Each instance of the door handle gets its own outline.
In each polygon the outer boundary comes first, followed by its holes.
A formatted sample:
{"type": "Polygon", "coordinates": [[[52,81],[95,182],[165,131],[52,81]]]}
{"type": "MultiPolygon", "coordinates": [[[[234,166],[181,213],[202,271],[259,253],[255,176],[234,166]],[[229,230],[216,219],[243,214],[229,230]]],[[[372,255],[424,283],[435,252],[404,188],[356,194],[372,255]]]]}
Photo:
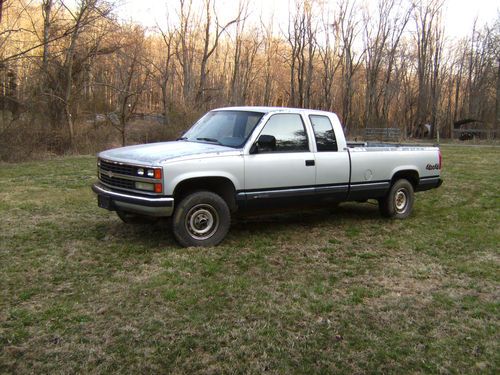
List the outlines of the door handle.
{"type": "Polygon", "coordinates": [[[305,165],[308,166],[313,166],[315,165],[315,161],[313,160],[305,160],[305,165]]]}

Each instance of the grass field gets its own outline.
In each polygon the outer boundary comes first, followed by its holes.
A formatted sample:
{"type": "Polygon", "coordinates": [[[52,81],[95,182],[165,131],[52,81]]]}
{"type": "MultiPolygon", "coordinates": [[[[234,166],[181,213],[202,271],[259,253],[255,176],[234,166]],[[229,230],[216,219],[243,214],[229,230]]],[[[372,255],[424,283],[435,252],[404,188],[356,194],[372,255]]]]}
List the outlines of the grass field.
{"type": "Polygon", "coordinates": [[[404,221],[388,221],[380,217],[374,204],[344,204],[333,214],[325,210],[235,221],[226,241],[219,247],[206,249],[178,248],[164,222],[151,226],[127,226],[113,214],[97,208],[90,186],[95,179],[95,160],[91,157],[77,157],[38,162],[0,165],[0,373],[256,373],[499,373],[500,364],[499,336],[500,148],[444,147],[444,185],[439,189],[418,194],[412,218],[404,221]]]}

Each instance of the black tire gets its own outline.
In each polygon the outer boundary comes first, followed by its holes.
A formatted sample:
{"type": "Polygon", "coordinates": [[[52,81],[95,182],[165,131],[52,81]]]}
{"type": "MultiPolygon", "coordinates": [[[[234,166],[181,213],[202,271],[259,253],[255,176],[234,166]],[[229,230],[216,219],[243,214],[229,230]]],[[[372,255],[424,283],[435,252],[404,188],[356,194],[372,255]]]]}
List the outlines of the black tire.
{"type": "Polygon", "coordinates": [[[149,224],[153,223],[157,221],[157,218],[141,215],[119,210],[117,210],[116,213],[117,215],[124,223],[129,224],[149,224]]]}
{"type": "Polygon", "coordinates": [[[411,214],[414,201],[414,191],[413,186],[407,179],[399,179],[392,185],[390,190],[386,197],[379,199],[379,210],[383,216],[395,219],[405,219],[411,214]]]}
{"type": "Polygon", "coordinates": [[[187,247],[193,246],[202,247],[216,246],[224,239],[229,229],[231,220],[230,211],[225,201],[217,194],[207,191],[199,191],[190,194],[183,198],[179,205],[176,208],[173,216],[172,225],[173,233],[180,246],[187,247]]]}

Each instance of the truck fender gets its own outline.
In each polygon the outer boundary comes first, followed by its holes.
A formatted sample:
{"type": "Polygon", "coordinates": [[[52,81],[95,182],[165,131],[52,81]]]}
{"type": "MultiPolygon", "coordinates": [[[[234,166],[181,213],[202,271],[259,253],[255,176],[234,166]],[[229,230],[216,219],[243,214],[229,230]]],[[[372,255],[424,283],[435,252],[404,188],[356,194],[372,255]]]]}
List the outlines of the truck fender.
{"type": "Polygon", "coordinates": [[[182,182],[190,179],[209,178],[224,178],[229,180],[233,185],[236,191],[241,189],[241,187],[235,176],[232,175],[226,172],[220,171],[213,171],[207,170],[209,171],[201,171],[189,172],[178,175],[173,180],[169,182],[170,187],[169,188],[173,193],[178,185],[182,182]]]}
{"type": "Polygon", "coordinates": [[[396,179],[404,178],[410,181],[413,185],[415,187],[418,185],[420,176],[419,169],[416,165],[404,165],[396,167],[392,170],[391,175],[391,182],[394,183],[396,179]]]}

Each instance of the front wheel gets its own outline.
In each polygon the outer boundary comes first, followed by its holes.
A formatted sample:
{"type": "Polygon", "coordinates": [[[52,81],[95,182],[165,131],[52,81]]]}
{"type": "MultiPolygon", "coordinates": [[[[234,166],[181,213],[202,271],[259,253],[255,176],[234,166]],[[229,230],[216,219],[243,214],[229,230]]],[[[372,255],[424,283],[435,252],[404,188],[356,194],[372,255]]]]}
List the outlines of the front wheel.
{"type": "Polygon", "coordinates": [[[379,200],[379,207],[380,211],[383,216],[398,219],[406,219],[411,213],[414,201],[414,191],[413,186],[407,179],[400,179],[393,184],[387,196],[379,200]]]}
{"type": "Polygon", "coordinates": [[[207,191],[199,191],[188,195],[180,202],[175,211],[173,217],[173,233],[179,244],[185,247],[194,246],[214,246],[218,244],[225,238],[230,226],[230,211],[225,201],[217,194],[207,191]]]}

